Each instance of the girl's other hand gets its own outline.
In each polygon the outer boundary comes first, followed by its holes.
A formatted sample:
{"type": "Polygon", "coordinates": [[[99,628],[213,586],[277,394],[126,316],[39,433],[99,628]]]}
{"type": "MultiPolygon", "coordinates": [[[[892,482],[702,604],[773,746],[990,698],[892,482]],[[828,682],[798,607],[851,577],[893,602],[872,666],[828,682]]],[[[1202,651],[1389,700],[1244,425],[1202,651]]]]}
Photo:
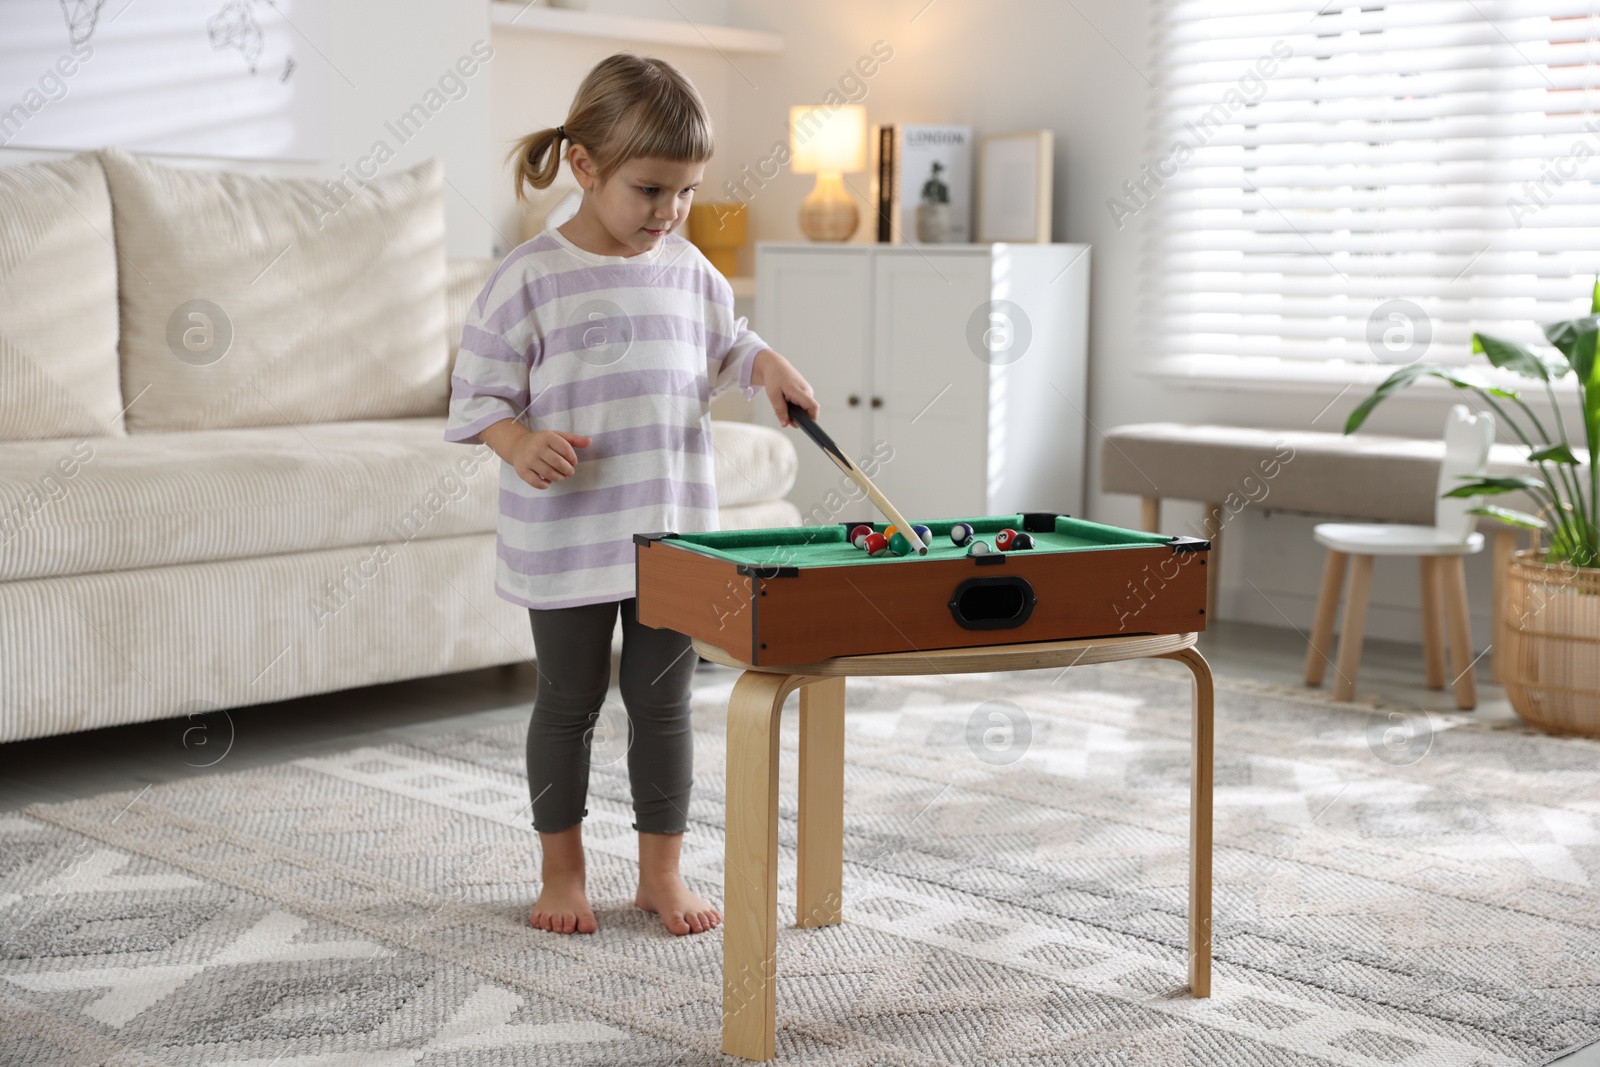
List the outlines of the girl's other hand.
{"type": "Polygon", "coordinates": [[[578,462],[577,449],[587,447],[592,443],[590,437],[553,430],[533,431],[518,442],[512,457],[512,466],[523,480],[537,489],[543,490],[573,474],[578,462]]]}

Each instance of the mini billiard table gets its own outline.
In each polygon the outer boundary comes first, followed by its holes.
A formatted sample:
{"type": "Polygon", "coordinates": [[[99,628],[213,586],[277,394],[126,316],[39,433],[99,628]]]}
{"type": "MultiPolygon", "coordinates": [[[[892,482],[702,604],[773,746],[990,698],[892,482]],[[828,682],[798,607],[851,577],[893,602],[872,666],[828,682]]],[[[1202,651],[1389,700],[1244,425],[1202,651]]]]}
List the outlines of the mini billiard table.
{"type": "Polygon", "coordinates": [[[926,555],[870,556],[849,541],[850,530],[862,524],[881,532],[886,524],[868,522],[686,534],[654,533],[635,535],[638,619],[646,625],[673,629],[715,646],[750,665],[809,663],[839,656],[916,651],[1109,636],[1191,633],[1205,629],[1208,541],[1125,529],[1048,512],[927,521],[932,542],[926,555]],[[950,540],[951,528],[964,521],[992,548],[997,532],[1007,527],[1033,535],[1033,549],[973,555],[950,540]]]}

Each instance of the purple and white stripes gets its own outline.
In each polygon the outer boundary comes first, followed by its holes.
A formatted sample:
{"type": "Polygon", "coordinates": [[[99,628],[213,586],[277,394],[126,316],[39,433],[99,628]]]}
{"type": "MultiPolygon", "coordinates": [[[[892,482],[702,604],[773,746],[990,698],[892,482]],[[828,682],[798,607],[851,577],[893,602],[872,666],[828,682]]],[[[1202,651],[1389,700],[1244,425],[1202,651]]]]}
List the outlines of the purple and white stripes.
{"type": "Polygon", "coordinates": [[[573,476],[541,492],[501,463],[496,588],[502,598],[530,608],[555,608],[622,599],[634,594],[633,533],[666,530],[696,532],[718,528],[709,406],[712,395],[732,387],[754,396],[750,378],[755,355],[766,345],[735,313],[729,283],[682,237],[673,233],[652,251],[631,257],[598,256],[578,248],[557,231],[548,230],[508,254],[470,310],[453,373],[446,440],[478,444],[482,430],[506,418],[516,419],[532,430],[558,430],[590,437],[573,476]]]}

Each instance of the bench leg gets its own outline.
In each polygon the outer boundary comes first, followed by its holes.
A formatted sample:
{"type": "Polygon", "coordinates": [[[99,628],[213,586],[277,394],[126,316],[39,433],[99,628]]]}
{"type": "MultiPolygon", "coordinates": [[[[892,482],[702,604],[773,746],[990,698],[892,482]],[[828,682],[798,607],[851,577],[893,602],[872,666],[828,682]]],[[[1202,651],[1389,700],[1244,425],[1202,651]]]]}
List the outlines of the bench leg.
{"type": "Polygon", "coordinates": [[[1491,681],[1498,683],[1502,681],[1501,667],[1505,636],[1504,631],[1506,619],[1505,582],[1511,559],[1516,547],[1516,530],[1508,528],[1494,531],[1492,542],[1492,625],[1490,647],[1488,654],[1491,681]]]}
{"type": "Polygon", "coordinates": [[[1476,689],[1470,625],[1467,609],[1464,557],[1459,555],[1438,558],[1438,564],[1443,587],[1450,646],[1454,693],[1458,709],[1469,710],[1476,707],[1476,689]]]}
{"type": "Polygon", "coordinates": [[[842,895],[845,677],[815,681],[800,690],[800,717],[797,849],[798,853],[796,926],[817,927],[841,923],[842,895]]]}
{"type": "Polygon", "coordinates": [[[1221,543],[1223,518],[1226,513],[1223,505],[1219,504],[1207,505],[1207,523],[1211,548],[1207,556],[1207,617],[1214,620],[1219,617],[1219,596],[1222,549],[1221,543]]]}
{"type": "Polygon", "coordinates": [[[1436,556],[1420,556],[1419,561],[1421,576],[1420,586],[1425,678],[1427,687],[1440,690],[1445,686],[1444,647],[1439,562],[1436,556]]]}
{"type": "Polygon", "coordinates": [[[1334,686],[1334,699],[1341,701],[1352,701],[1354,696],[1369,599],[1374,557],[1367,555],[1354,555],[1340,638],[1338,661],[1336,667],[1338,674],[1334,686]]]}
{"type": "Polygon", "coordinates": [[[1326,665],[1331,662],[1333,629],[1345,575],[1348,555],[1330,549],[1326,558],[1306,661],[1304,675],[1305,685],[1319,688],[1324,678],[1326,665]]]}
{"type": "Polygon", "coordinates": [[[1141,526],[1143,531],[1151,533],[1160,533],[1161,498],[1146,496],[1141,498],[1141,526]]]}
{"type": "Polygon", "coordinates": [[[1212,945],[1212,858],[1213,840],[1212,821],[1214,733],[1214,685],[1209,665],[1197,650],[1192,648],[1161,657],[1185,662],[1194,678],[1192,728],[1190,886],[1188,936],[1189,958],[1188,972],[1191,994],[1197,998],[1210,997],[1212,945]]]}
{"type": "Polygon", "coordinates": [[[724,878],[722,1050],[728,1054],[754,1060],[770,1060],[775,1054],[776,991],[779,726],[784,698],[807,678],[747,670],[735,684],[728,708],[724,878]]]}

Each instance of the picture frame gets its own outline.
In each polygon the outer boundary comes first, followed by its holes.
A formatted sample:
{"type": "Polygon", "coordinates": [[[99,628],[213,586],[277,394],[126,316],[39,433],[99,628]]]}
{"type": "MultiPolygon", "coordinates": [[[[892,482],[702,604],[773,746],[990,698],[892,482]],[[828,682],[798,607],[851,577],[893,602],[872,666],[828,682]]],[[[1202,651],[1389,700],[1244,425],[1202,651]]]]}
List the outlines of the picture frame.
{"type": "Polygon", "coordinates": [[[983,135],[980,144],[977,190],[977,222],[976,241],[981,242],[1049,243],[1051,239],[1051,213],[1053,162],[1053,131],[1045,129],[983,135]]]}

